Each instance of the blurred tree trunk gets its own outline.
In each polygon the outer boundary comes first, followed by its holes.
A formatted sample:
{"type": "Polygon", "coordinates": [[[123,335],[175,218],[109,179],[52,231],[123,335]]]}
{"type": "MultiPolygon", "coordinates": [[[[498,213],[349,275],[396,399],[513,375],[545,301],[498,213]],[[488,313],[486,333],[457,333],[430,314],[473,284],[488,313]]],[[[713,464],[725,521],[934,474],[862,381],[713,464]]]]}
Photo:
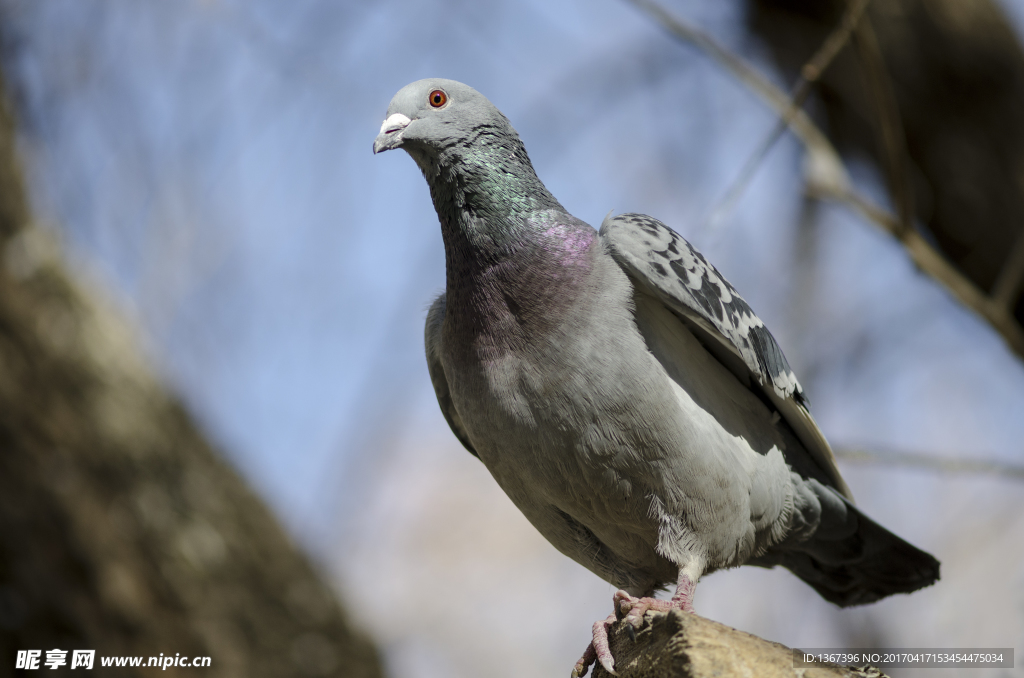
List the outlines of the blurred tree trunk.
{"type": "MultiPolygon", "coordinates": [[[[1024,325],[1024,51],[1005,15],[995,0],[874,0],[848,46],[825,73],[818,90],[830,138],[842,152],[870,161],[887,180],[892,203],[906,225],[915,222],[958,270],[1013,316],[1018,326],[1024,325]]],[[[748,28],[769,46],[779,66],[794,77],[837,24],[847,6],[846,0],[748,0],[748,28]]]]}
{"type": "MultiPolygon", "coordinates": [[[[64,267],[52,236],[33,226],[16,157],[10,106],[4,97],[0,105],[0,676],[14,673],[16,650],[59,650],[95,649],[98,674],[151,675],[154,669],[102,669],[99,657],[113,655],[211,657],[211,668],[200,670],[204,676],[317,676],[376,677],[382,674],[374,648],[348,624],[335,596],[258,499],[210,447],[179,403],[156,382],[139,357],[129,329],[64,267]]],[[[197,675],[192,668],[167,673],[197,675]]]]}

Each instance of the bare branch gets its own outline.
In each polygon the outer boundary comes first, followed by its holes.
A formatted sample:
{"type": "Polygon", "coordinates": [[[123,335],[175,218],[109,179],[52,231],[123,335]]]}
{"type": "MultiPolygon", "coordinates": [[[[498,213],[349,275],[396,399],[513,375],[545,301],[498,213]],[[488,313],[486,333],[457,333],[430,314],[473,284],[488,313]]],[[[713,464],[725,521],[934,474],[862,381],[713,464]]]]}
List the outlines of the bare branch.
{"type": "Polygon", "coordinates": [[[831,187],[808,184],[808,192],[815,196],[840,202],[853,208],[869,221],[899,240],[910,257],[917,267],[942,285],[965,306],[975,311],[1000,333],[1011,349],[1020,356],[1024,357],[1024,331],[1016,322],[1007,305],[988,296],[971,281],[964,276],[940,253],[915,230],[903,231],[899,222],[892,214],[878,206],[852,189],[836,192],[831,187]]]}
{"type": "Polygon", "coordinates": [[[1018,236],[1008,257],[993,287],[992,296],[999,305],[1005,307],[1007,311],[1012,313],[1011,306],[1024,284],[1024,228],[1018,236]]]}
{"type": "Polygon", "coordinates": [[[956,459],[925,454],[895,451],[883,451],[859,449],[836,449],[835,454],[838,459],[850,462],[921,468],[946,473],[992,475],[1010,479],[1024,481],[1024,467],[992,460],[956,459]]]}
{"type": "Polygon", "coordinates": [[[869,0],[855,0],[848,5],[847,10],[839,24],[827,38],[814,56],[802,69],[800,78],[793,88],[787,107],[773,128],[758,148],[748,159],[740,173],[712,211],[707,223],[710,227],[719,222],[730,213],[749,184],[760,165],[778,140],[790,125],[797,112],[801,110],[814,85],[848,41],[853,30],[857,27],[869,0]]]}
{"type": "Polygon", "coordinates": [[[794,95],[793,106],[799,106],[809,93],[811,86],[819,80],[821,76],[848,41],[852,32],[860,26],[860,20],[870,0],[851,0],[839,24],[827,38],[820,49],[802,69],[801,75],[802,81],[797,87],[797,94],[801,94],[798,101],[794,95]]]}
{"type": "Polygon", "coordinates": [[[844,171],[840,171],[841,161],[826,139],[801,109],[812,88],[850,38],[870,0],[855,0],[850,3],[840,23],[824,42],[819,50],[803,68],[799,79],[788,97],[740,58],[719,44],[705,32],[673,16],[653,0],[629,0],[635,5],[649,14],[670,33],[699,47],[770,103],[781,118],[746,163],[737,177],[712,211],[703,227],[712,227],[731,211],[749,183],[761,163],[787,127],[791,128],[809,150],[818,155],[812,161],[817,174],[830,174],[845,187],[848,182],[844,171]]]}
{"type": "MultiPolygon", "coordinates": [[[[653,17],[676,37],[698,47],[750,88],[783,118],[790,114],[789,126],[808,151],[807,176],[807,191],[812,196],[835,201],[846,205],[899,240],[918,268],[942,285],[963,304],[983,317],[1004,339],[1012,351],[1024,358],[1024,330],[1018,325],[1006,304],[990,297],[963,275],[914,229],[904,229],[897,218],[858,193],[851,185],[848,173],[838,153],[825,135],[801,109],[791,114],[792,102],[788,96],[739,57],[720,45],[705,33],[672,16],[652,0],[629,0],[653,17]]],[[[1017,286],[1016,269],[1010,269],[1011,277],[1006,286],[1017,286]]]]}
{"type": "Polygon", "coordinates": [[[911,230],[914,212],[913,193],[911,189],[905,133],[895,94],[870,19],[865,19],[856,28],[856,42],[863,66],[868,94],[876,110],[879,127],[880,156],[883,160],[890,188],[897,210],[901,233],[911,230]]]}
{"type": "Polygon", "coordinates": [[[784,119],[788,119],[789,127],[814,157],[811,164],[820,169],[819,175],[844,186],[848,183],[848,176],[838,154],[821,131],[799,107],[793,107],[788,96],[743,60],[719,44],[709,35],[697,28],[671,15],[656,3],[649,0],[628,0],[649,14],[668,31],[682,40],[698,47],[754,92],[784,119]]]}

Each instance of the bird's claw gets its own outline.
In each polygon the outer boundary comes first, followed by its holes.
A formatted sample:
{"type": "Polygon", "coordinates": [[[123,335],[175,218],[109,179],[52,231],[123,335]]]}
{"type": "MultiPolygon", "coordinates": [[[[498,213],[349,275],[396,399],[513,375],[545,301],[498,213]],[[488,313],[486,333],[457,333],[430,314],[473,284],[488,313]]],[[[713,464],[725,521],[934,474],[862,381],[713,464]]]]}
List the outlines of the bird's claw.
{"type": "Polygon", "coordinates": [[[617,620],[614,615],[610,615],[607,619],[594,623],[592,630],[592,640],[586,649],[583,655],[573,668],[572,678],[581,678],[585,676],[590,666],[597,660],[610,675],[618,675],[614,668],[614,659],[610,651],[608,637],[608,627],[617,620]]]}
{"type": "Polygon", "coordinates": [[[595,661],[599,662],[610,675],[618,675],[614,669],[614,659],[610,650],[608,632],[611,625],[617,621],[625,622],[626,630],[632,642],[636,641],[638,630],[643,626],[645,613],[650,610],[663,612],[676,608],[693,611],[688,599],[665,601],[649,597],[634,597],[622,590],[617,590],[613,596],[613,614],[603,621],[593,623],[592,640],[581,658],[574,667],[571,674],[572,678],[582,678],[595,661]]]}
{"type": "Polygon", "coordinates": [[[637,630],[641,628],[644,622],[644,616],[648,610],[665,611],[671,608],[671,603],[648,597],[636,598],[621,590],[614,593],[613,602],[617,619],[626,623],[626,629],[631,639],[635,642],[637,630]]]}
{"type": "Polygon", "coordinates": [[[596,660],[597,656],[594,648],[593,641],[587,647],[582,657],[578,660],[573,669],[571,674],[571,678],[583,678],[586,674],[590,665],[596,660]]]}

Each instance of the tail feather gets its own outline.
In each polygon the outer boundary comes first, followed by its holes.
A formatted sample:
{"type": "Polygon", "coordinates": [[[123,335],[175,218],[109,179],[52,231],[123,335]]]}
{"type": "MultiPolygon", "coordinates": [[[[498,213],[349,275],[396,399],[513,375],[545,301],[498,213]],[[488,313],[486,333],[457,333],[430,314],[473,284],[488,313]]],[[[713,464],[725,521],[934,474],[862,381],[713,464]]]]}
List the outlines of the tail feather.
{"type": "Polygon", "coordinates": [[[854,533],[842,539],[830,540],[815,536],[803,543],[789,544],[787,548],[765,554],[753,564],[764,566],[782,565],[790,570],[813,588],[824,598],[842,607],[868,604],[897,593],[910,593],[935,583],[940,577],[940,564],[937,559],[907,542],[873,521],[848,503],[847,510],[855,512],[858,523],[854,533]]]}

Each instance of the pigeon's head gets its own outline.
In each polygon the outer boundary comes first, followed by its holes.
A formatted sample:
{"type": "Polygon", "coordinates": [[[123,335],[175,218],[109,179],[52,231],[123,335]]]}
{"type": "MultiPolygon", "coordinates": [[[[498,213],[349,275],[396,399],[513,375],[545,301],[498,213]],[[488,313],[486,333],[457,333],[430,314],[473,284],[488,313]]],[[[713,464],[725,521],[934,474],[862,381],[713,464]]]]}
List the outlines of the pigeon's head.
{"type": "Polygon", "coordinates": [[[432,199],[442,224],[461,223],[462,218],[490,214],[506,219],[510,215],[561,207],[538,179],[521,140],[507,119],[488,99],[467,85],[447,79],[425,79],[410,84],[401,89],[390,102],[385,120],[373,146],[374,153],[399,148],[406,150],[420,168],[430,187],[432,199]]]}
{"type": "Polygon", "coordinates": [[[484,127],[514,133],[507,120],[488,99],[469,86],[452,80],[433,78],[415,81],[401,89],[390,102],[385,120],[372,146],[375,153],[402,147],[419,160],[422,155],[435,156],[444,149],[469,140],[474,130],[484,127]]]}

